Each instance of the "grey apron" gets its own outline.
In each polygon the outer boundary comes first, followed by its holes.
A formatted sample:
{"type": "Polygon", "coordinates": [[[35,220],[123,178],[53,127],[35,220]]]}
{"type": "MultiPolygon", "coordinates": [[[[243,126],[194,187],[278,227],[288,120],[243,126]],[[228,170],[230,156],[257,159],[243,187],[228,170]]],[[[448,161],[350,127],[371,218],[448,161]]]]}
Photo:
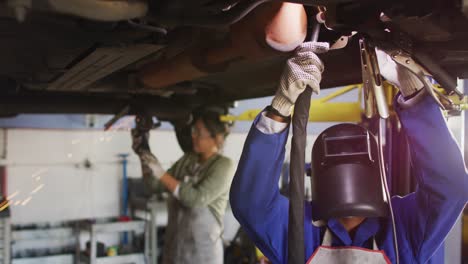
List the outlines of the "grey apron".
{"type": "MultiPolygon", "coordinates": [[[[168,223],[165,238],[165,243],[163,251],[163,264],[186,264],[190,263],[223,264],[223,246],[221,237],[223,228],[216,219],[208,207],[194,208],[189,208],[183,205],[175,198],[171,196],[168,200],[168,223]]],[[[188,176],[183,180],[196,180],[200,167],[194,171],[194,176],[188,176]]]]}
{"type": "Polygon", "coordinates": [[[373,248],[372,250],[364,248],[348,246],[340,247],[331,247],[332,238],[332,234],[327,227],[321,247],[317,248],[316,250],[307,262],[307,264],[367,264],[365,263],[374,264],[391,264],[388,258],[382,250],[378,250],[375,238],[373,240],[373,248]]]}

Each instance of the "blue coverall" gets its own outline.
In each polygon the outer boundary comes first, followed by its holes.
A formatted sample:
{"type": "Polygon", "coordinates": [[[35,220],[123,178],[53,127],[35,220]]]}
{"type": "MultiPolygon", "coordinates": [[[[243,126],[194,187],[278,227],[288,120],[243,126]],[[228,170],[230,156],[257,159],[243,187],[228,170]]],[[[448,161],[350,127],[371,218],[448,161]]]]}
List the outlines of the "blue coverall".
{"type": "MultiPolygon", "coordinates": [[[[397,105],[397,112],[408,137],[413,165],[417,168],[418,189],[405,197],[393,197],[392,201],[395,217],[400,259],[400,263],[426,263],[442,243],[462,211],[468,199],[468,178],[461,152],[447,126],[442,113],[431,97],[427,96],[421,101],[408,109],[401,109],[397,105]]],[[[257,246],[273,263],[287,263],[288,199],[279,193],[278,183],[281,169],[284,159],[286,141],[289,133],[288,129],[276,134],[264,134],[255,127],[260,117],[256,118],[246,140],[240,162],[231,187],[230,200],[234,215],[257,246]]],[[[358,227],[353,240],[337,219],[330,219],[327,224],[334,237],[332,246],[353,246],[371,248],[372,238],[375,236],[379,249],[383,250],[394,264],[395,258],[392,236],[392,226],[390,218],[368,218],[358,227]]],[[[309,202],[305,204],[305,262],[320,245],[326,228],[312,225],[313,208],[309,202]]]]}

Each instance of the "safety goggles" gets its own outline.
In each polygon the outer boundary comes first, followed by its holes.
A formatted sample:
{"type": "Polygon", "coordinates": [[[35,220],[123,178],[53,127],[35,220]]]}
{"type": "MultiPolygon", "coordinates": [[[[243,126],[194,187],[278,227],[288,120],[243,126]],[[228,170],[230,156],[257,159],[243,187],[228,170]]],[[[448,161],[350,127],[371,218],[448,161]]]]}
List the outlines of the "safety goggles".
{"type": "Polygon", "coordinates": [[[208,133],[203,133],[203,131],[200,131],[197,127],[193,126],[191,128],[191,135],[197,138],[202,139],[206,138],[210,138],[212,136],[208,133]]]}
{"type": "Polygon", "coordinates": [[[336,137],[328,137],[327,135],[323,135],[322,139],[324,144],[324,157],[327,159],[346,158],[359,157],[363,157],[367,158],[371,161],[374,161],[371,149],[370,136],[367,132],[365,135],[342,136],[336,137]]]}

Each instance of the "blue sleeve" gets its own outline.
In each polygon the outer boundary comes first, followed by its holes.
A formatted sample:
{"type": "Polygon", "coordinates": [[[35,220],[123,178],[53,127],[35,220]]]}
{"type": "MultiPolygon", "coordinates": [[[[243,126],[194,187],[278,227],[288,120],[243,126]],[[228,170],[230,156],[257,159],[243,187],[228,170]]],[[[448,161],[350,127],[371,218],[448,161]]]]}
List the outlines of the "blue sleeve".
{"type": "Polygon", "coordinates": [[[280,194],[278,184],[282,165],[284,161],[285,147],[288,135],[288,129],[276,134],[264,134],[255,127],[259,118],[258,116],[250,130],[246,140],[241,158],[231,186],[230,195],[230,202],[234,215],[249,236],[266,257],[273,263],[286,263],[287,255],[288,200],[280,194]]]}
{"type": "Polygon", "coordinates": [[[433,254],[443,241],[461,213],[468,199],[468,178],[462,154],[453,136],[449,130],[441,110],[431,97],[427,96],[421,101],[408,109],[397,109],[402,125],[407,135],[411,153],[411,161],[417,172],[416,176],[418,183],[416,192],[402,198],[394,199],[394,205],[397,222],[397,231],[405,236],[418,263],[425,263],[433,254]]]}

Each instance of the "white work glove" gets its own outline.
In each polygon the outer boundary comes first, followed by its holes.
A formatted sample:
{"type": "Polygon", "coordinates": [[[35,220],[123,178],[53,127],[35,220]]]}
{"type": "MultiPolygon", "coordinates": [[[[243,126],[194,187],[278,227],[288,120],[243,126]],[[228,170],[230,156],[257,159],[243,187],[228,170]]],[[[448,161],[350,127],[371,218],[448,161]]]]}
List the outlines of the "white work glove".
{"type": "Polygon", "coordinates": [[[376,52],[380,73],[382,77],[395,86],[399,89],[404,98],[410,97],[416,93],[424,87],[423,83],[417,78],[415,74],[406,69],[402,66],[398,65],[385,51],[376,48],[376,52]]]}
{"type": "Polygon", "coordinates": [[[152,153],[148,151],[145,151],[139,155],[140,158],[142,163],[151,169],[153,175],[156,179],[160,179],[166,172],[161,165],[159,161],[152,153]]]}
{"type": "Polygon", "coordinates": [[[152,170],[152,175],[157,179],[161,178],[165,173],[165,171],[156,157],[152,154],[150,150],[148,140],[149,142],[149,131],[144,131],[136,129],[131,129],[132,143],[132,148],[139,157],[143,166],[148,168],[152,170]]]}
{"type": "Polygon", "coordinates": [[[315,93],[318,94],[320,90],[320,83],[324,66],[321,60],[316,54],[324,53],[328,51],[329,47],[329,43],[313,42],[306,42],[297,47],[292,58],[288,59],[287,64],[281,76],[279,86],[275,95],[272,101],[271,106],[283,116],[288,116],[291,114],[292,108],[300,94],[304,91],[307,86],[310,86],[315,93]]]}

